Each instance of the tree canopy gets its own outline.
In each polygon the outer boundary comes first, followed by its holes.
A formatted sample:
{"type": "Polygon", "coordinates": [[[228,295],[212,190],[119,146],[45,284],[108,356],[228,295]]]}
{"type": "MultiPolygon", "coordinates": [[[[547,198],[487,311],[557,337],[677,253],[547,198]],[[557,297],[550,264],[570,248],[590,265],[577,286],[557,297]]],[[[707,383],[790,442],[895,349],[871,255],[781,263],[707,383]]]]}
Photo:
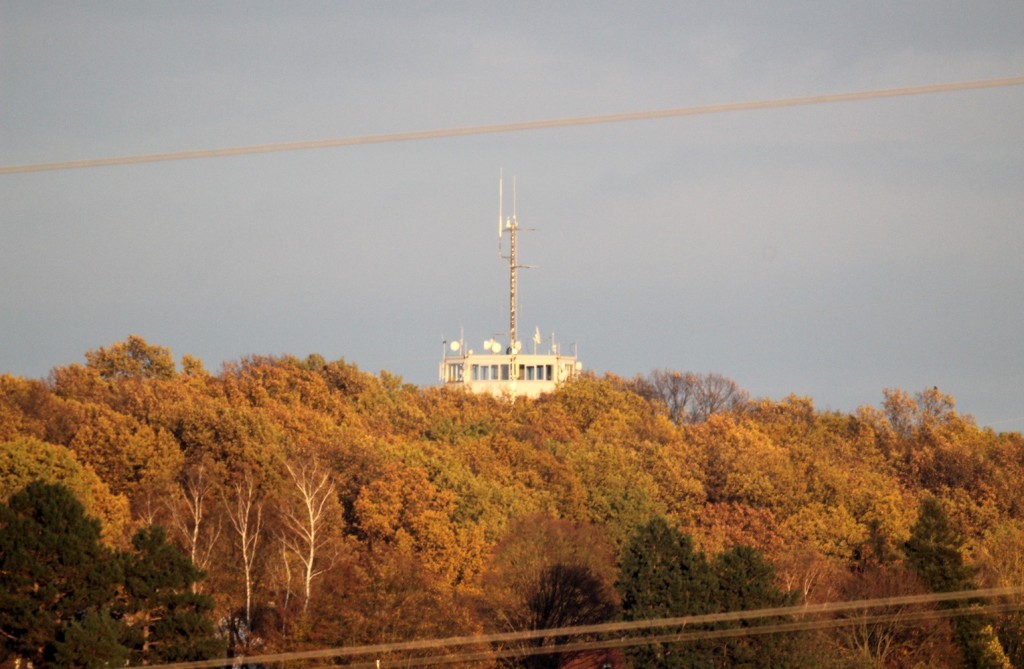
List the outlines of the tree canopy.
{"type": "MultiPolygon", "coordinates": [[[[586,374],[537,399],[506,400],[440,387],[418,388],[389,373],[369,374],[350,362],[312,356],[248,356],[213,372],[189,355],[177,366],[169,350],[134,337],[86,353],[84,363],[55,368],[45,381],[0,375],[0,501],[4,502],[5,559],[23,561],[8,577],[2,616],[6,652],[55,663],[81,653],[88,640],[113,661],[145,652],[161,657],[282,650],[530,628],[530,615],[577,596],[606,595],[627,619],[828,600],[849,593],[1018,583],[1024,508],[1024,437],[980,428],[940,390],[882,390],[879,405],[845,413],[818,410],[809,397],[753,398],[723,375],[664,370],[631,379],[586,374]],[[30,564],[54,584],[81,578],[115,595],[72,611],[33,585],[30,564]],[[83,550],[121,575],[77,573],[43,554],[83,550]],[[131,585],[145,563],[161,563],[174,580],[148,595],[131,585]],[[163,642],[159,619],[195,632],[196,649],[163,642]],[[12,537],[38,530],[35,507],[65,518],[20,547],[12,537]],[[61,546],[54,531],[80,537],[61,546]]],[[[852,667],[863,662],[866,637],[825,630],[773,643],[707,644],[712,662],[754,666],[783,648],[813,664],[852,667]]],[[[942,623],[917,636],[893,626],[884,638],[931,649],[926,653],[869,653],[878,666],[898,666],[906,657],[955,666],[954,627],[942,623]]],[[[1024,654],[1020,618],[1007,613],[986,620],[985,642],[1017,660],[1024,654]]],[[[689,653],[665,645],[659,661],[689,653]]]]}

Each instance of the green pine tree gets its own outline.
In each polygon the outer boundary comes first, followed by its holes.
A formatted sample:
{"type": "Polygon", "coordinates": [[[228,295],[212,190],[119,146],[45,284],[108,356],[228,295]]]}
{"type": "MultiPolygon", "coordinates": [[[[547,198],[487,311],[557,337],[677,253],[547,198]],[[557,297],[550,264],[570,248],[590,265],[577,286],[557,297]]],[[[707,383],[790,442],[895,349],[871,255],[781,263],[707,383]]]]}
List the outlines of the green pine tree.
{"type": "MultiPolygon", "coordinates": [[[[777,585],[774,567],[758,551],[746,546],[738,546],[719,554],[711,564],[718,583],[718,602],[724,611],[739,611],[790,606],[794,603],[796,593],[786,594],[777,585]]],[[[754,634],[721,639],[714,657],[716,666],[734,668],[772,667],[777,668],[796,666],[794,637],[790,634],[754,634]]],[[[781,623],[781,618],[761,618],[756,620],[731,623],[729,627],[743,627],[781,623]]]]}
{"type": "Polygon", "coordinates": [[[125,598],[123,614],[129,629],[125,640],[130,649],[132,662],[166,662],[204,660],[224,656],[227,644],[217,636],[209,615],[214,605],[211,596],[193,592],[193,587],[203,575],[184,554],[167,542],[163,528],[153,526],[139,531],[133,538],[133,551],[125,557],[125,598]]]}
{"type": "MultiPolygon", "coordinates": [[[[624,549],[621,559],[621,572],[618,588],[621,595],[624,615],[628,621],[709,613],[717,610],[717,583],[705,557],[694,549],[692,539],[673,528],[662,518],[656,518],[640,528],[624,549]]],[[[626,652],[635,666],[664,669],[713,667],[711,646],[703,641],[681,644],[655,644],[633,647],[626,652]]]]}
{"type": "Polygon", "coordinates": [[[921,503],[918,518],[911,531],[911,536],[905,546],[908,564],[922,580],[928,588],[934,592],[950,592],[972,588],[973,570],[964,564],[961,551],[963,540],[952,526],[938,499],[934,497],[927,497],[921,503]]]}
{"type": "Polygon", "coordinates": [[[64,630],[61,640],[56,642],[53,657],[53,665],[60,667],[73,667],[85,669],[103,669],[126,666],[129,659],[129,650],[119,642],[122,632],[122,624],[112,617],[108,608],[98,609],[89,609],[79,619],[74,621],[64,630]]]}
{"type": "Polygon", "coordinates": [[[66,656],[73,651],[67,644],[67,634],[77,635],[75,626],[85,624],[76,617],[112,600],[121,579],[118,560],[112,551],[100,544],[100,526],[98,521],[85,515],[83,506],[65,486],[35,481],[12,496],[6,505],[0,504],[0,640],[5,655],[20,658],[40,666],[54,663],[60,642],[65,644],[61,652],[66,656]]]}
{"type": "MultiPolygon", "coordinates": [[[[964,563],[962,551],[963,540],[952,526],[939,500],[933,496],[922,500],[919,516],[911,531],[911,536],[906,544],[907,561],[929,589],[935,592],[952,592],[975,588],[973,579],[975,571],[964,563]]],[[[977,669],[1009,669],[1011,665],[1004,652],[990,622],[984,615],[959,615],[953,618],[954,638],[963,653],[967,666],[977,669]]],[[[959,601],[941,604],[945,608],[977,607],[977,602],[959,601]]]]}

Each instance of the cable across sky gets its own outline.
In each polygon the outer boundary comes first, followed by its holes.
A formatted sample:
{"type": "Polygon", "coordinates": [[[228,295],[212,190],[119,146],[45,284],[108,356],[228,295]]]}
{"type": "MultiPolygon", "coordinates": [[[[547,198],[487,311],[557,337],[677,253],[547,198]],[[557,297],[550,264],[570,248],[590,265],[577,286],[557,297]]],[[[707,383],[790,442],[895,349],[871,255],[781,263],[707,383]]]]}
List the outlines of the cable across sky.
{"type": "Polygon", "coordinates": [[[0,174],[12,174],[90,168],[123,165],[224,157],[330,148],[382,143],[402,142],[614,123],[641,121],[722,113],[847,102],[1024,85],[1024,75],[1006,78],[966,81],[841,93],[643,111],[459,127],[256,145],[134,155],[5,166],[0,166],[0,174]]]}

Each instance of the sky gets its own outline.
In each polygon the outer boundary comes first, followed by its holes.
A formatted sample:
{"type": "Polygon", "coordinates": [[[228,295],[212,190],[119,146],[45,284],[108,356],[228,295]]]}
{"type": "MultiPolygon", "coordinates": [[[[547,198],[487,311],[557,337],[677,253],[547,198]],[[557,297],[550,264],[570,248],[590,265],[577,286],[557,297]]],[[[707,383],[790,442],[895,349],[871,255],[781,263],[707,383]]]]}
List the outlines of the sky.
{"type": "MultiPolygon", "coordinates": [[[[534,267],[520,274],[519,329],[575,345],[586,369],[628,377],[662,368],[724,374],[756,397],[810,396],[818,409],[848,412],[880,404],[886,387],[916,392],[935,386],[956,398],[958,410],[1001,432],[1024,428],[1024,85],[850,102],[241,156],[0,175],[0,372],[37,379],[132,334],[202,360],[210,371],[248,355],[324,355],[425,386],[435,384],[444,341],[463,334],[471,346],[507,330],[507,264],[499,258],[496,230],[499,174],[504,174],[506,214],[513,176],[519,225],[519,260],[534,267]]],[[[1002,1],[558,2],[0,2],[0,166],[270,144],[789,98],[1024,76],[1024,2],[1002,1]]]]}

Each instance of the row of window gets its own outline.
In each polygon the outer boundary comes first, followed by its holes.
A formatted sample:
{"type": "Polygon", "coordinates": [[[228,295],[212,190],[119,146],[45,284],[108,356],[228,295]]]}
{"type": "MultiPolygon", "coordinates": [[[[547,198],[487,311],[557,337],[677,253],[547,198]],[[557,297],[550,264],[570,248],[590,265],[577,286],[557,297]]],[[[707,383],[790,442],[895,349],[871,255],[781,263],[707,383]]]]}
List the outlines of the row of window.
{"type": "MultiPolygon", "coordinates": [[[[510,381],[510,366],[506,364],[495,364],[489,365],[471,364],[470,369],[470,380],[475,381],[510,381]]],[[[554,381],[554,366],[550,364],[540,365],[519,365],[518,379],[529,381],[554,381]]],[[[447,382],[463,382],[464,371],[462,363],[448,364],[447,375],[447,382]]]]}
{"type": "MultiPolygon", "coordinates": [[[[510,366],[506,364],[485,365],[473,364],[471,368],[471,380],[476,381],[500,380],[507,382],[510,378],[510,366]]],[[[544,381],[554,380],[553,365],[519,365],[518,372],[518,378],[522,380],[533,381],[533,380],[544,381]]]]}

